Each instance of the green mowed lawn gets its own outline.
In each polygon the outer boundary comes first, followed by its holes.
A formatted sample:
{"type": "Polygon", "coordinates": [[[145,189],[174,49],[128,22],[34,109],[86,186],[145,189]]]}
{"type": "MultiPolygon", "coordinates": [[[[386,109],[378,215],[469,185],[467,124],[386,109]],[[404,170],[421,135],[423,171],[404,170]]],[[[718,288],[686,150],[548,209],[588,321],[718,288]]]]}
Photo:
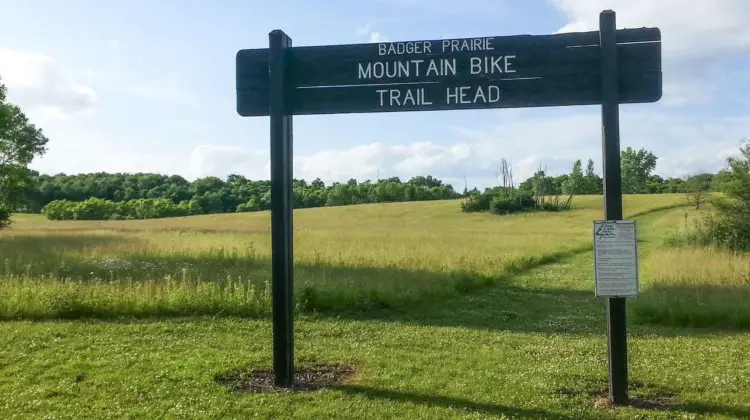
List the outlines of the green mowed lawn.
{"type": "Polygon", "coordinates": [[[416,307],[402,313],[376,312],[353,317],[302,317],[296,322],[296,360],[299,368],[318,363],[340,363],[353,367],[357,373],[348,385],[307,394],[250,395],[230,392],[216,377],[238,370],[270,367],[271,323],[264,320],[209,317],[127,322],[76,321],[56,322],[7,322],[0,325],[0,368],[0,414],[5,418],[250,418],[457,418],[634,418],[639,413],[651,418],[739,418],[750,415],[750,369],[748,355],[749,335],[657,327],[630,326],[631,395],[674,404],[668,411],[596,408],[588,395],[607,389],[604,308],[587,290],[529,289],[526,284],[542,280],[560,285],[590,279],[591,256],[582,255],[560,263],[536,269],[506,284],[438,305],[416,307]]]}
{"type": "MultiPolygon", "coordinates": [[[[593,257],[585,245],[590,242],[591,221],[598,216],[595,204],[583,214],[533,215],[524,226],[496,216],[479,222],[472,216],[462,229],[460,216],[439,210],[421,220],[429,226],[423,230],[413,221],[404,221],[407,240],[441,233],[433,227],[441,223],[447,233],[499,224],[497,236],[548,230],[548,240],[567,246],[567,253],[510,271],[496,268],[489,257],[475,256],[479,271],[496,275],[492,284],[468,291],[380,309],[298,313],[295,332],[297,367],[302,368],[321,363],[350,365],[356,372],[347,384],[309,393],[247,394],[232,391],[219,379],[234,372],[270,367],[272,327],[268,316],[232,317],[218,312],[208,316],[27,321],[0,322],[0,415],[4,418],[441,418],[560,418],[564,419],[649,418],[750,418],[750,335],[737,324],[719,323],[707,328],[689,328],[642,321],[639,308],[651,308],[665,297],[658,285],[678,283],[683,288],[720,277],[728,290],[708,302],[717,312],[723,296],[741,296],[748,291],[733,273],[744,268],[745,257],[662,247],[661,240],[669,231],[681,227],[686,208],[651,211],[668,203],[643,204],[638,217],[643,280],[642,296],[629,301],[629,344],[631,395],[659,404],[653,409],[626,407],[611,409],[594,404],[595,396],[607,390],[606,326],[603,303],[593,296],[593,257]],[[710,260],[716,274],[709,275],[684,262],[700,255],[710,260]]],[[[322,209],[299,218],[302,241],[306,240],[304,230],[327,224],[346,245],[357,238],[346,226],[388,224],[382,205],[379,221],[368,221],[354,209],[322,209]],[[328,210],[338,214],[338,224],[322,215],[328,210]]],[[[41,228],[44,223],[32,218],[19,223],[11,242],[28,233],[54,240],[61,231],[94,227],[69,223],[41,228]]],[[[348,273],[373,282],[395,273],[387,267],[350,265],[348,273]]],[[[434,242],[423,255],[417,247],[411,251],[415,266],[427,265],[439,248],[434,242]]],[[[398,248],[381,257],[407,274],[410,270],[398,248]]],[[[369,238],[358,249],[386,249],[382,239],[369,238]]],[[[327,265],[343,250],[337,244],[323,250],[327,265]]],[[[117,234],[131,237],[148,233],[126,230],[119,224],[117,234]]],[[[452,267],[435,268],[434,279],[445,278],[452,267]]],[[[740,313],[737,298],[728,300],[731,313],[740,313]]],[[[160,244],[174,254],[187,245],[160,244]]],[[[197,218],[189,223],[217,226],[216,222],[197,218]]],[[[498,249],[512,249],[512,245],[495,239],[498,249]]],[[[161,226],[183,223],[168,219],[161,226]]],[[[100,242],[92,251],[105,253],[100,242]]],[[[207,234],[209,244],[220,240],[207,234]]],[[[393,212],[407,211],[396,204],[393,212]]],[[[114,245],[114,252],[129,252],[114,245]]],[[[374,211],[365,205],[359,211],[374,211]]],[[[96,229],[108,229],[103,222],[96,229]]]]}

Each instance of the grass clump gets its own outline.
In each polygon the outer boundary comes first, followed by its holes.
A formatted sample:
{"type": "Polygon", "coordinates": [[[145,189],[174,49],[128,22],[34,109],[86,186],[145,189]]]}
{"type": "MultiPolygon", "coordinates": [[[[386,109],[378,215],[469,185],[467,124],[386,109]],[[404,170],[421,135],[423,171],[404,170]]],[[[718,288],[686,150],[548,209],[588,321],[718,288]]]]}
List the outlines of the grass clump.
{"type": "Polygon", "coordinates": [[[256,316],[270,311],[271,300],[270,285],[265,284],[260,287],[250,281],[239,279],[227,279],[221,282],[197,282],[179,281],[170,277],[151,280],[122,280],[104,281],[97,279],[89,281],[53,278],[32,278],[24,276],[8,276],[3,279],[4,287],[0,288],[0,320],[25,319],[59,319],[135,317],[213,315],[242,316],[256,316]]]}
{"type": "Polygon", "coordinates": [[[750,255],[735,253],[717,248],[701,248],[681,247],[669,249],[659,249],[652,252],[644,263],[646,275],[643,294],[633,301],[632,308],[636,322],[691,327],[705,327],[739,329],[750,329],[750,308],[747,304],[750,299],[750,255]]]}

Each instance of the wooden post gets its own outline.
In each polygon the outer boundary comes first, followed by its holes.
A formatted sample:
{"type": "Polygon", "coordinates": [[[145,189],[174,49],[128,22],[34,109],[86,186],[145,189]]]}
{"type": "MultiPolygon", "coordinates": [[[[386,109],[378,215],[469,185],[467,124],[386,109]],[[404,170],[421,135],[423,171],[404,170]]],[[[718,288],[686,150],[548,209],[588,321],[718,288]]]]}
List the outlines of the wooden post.
{"type": "MultiPolygon", "coordinates": [[[[614,11],[606,10],[600,13],[600,36],[602,87],[602,127],[604,190],[604,220],[623,220],[619,124],[619,104],[618,59],[616,40],[616,20],[614,11]]],[[[607,299],[606,309],[608,340],[609,378],[609,394],[611,402],[616,405],[628,403],[627,387],[628,383],[627,342],[626,331],[626,299],[622,297],[611,297],[607,299]]]]}
{"type": "Polygon", "coordinates": [[[286,76],[287,50],[291,47],[292,41],[283,31],[275,30],[269,33],[270,132],[271,184],[272,264],[273,336],[273,364],[276,386],[289,387],[293,386],[294,358],[293,325],[293,231],[292,227],[293,149],[292,116],[290,112],[287,95],[289,82],[286,76]]]}

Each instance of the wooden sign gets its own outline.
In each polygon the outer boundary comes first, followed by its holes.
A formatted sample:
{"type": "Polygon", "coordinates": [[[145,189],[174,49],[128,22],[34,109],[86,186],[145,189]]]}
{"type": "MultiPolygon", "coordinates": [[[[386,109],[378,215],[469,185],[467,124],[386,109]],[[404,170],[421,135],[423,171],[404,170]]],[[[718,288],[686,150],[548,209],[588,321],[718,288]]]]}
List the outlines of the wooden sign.
{"type": "MultiPolygon", "coordinates": [[[[661,35],[658,28],[616,29],[615,12],[606,9],[599,14],[599,31],[533,36],[529,35],[342,45],[293,47],[291,39],[281,29],[269,32],[269,48],[240,50],[236,56],[236,110],[242,117],[270,116],[273,331],[273,367],[276,386],[289,387],[294,383],[293,286],[293,115],[392,112],[586,105],[601,104],[604,187],[604,214],[606,222],[622,220],[622,194],[618,104],[657,102],[662,95],[661,35]]],[[[610,290],[607,294],[607,326],[610,390],[610,400],[616,405],[628,403],[628,377],[625,297],[610,290]]],[[[606,281],[611,284],[632,283],[632,272],[612,272],[617,262],[610,258],[606,281]]]]}
{"type": "MultiPolygon", "coordinates": [[[[547,35],[531,35],[321,46],[290,47],[286,49],[286,100],[291,115],[389,112],[584,105],[601,104],[602,93],[599,31],[547,35]]],[[[658,28],[617,30],[619,103],[656,102],[662,97],[661,33],[658,28]]],[[[243,116],[268,116],[270,103],[269,48],[240,50],[236,56],[237,112],[243,116]]]]}

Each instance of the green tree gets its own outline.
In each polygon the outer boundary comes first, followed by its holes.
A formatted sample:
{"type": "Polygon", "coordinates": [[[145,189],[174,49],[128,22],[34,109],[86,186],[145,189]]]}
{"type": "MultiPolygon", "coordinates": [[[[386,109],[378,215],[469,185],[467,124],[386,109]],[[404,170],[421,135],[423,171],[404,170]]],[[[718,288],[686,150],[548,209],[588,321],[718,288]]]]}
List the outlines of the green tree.
{"type": "Polygon", "coordinates": [[[690,239],[702,244],[719,245],[735,251],[750,251],[750,142],[744,140],[740,147],[740,155],[727,158],[726,178],[724,182],[724,192],[726,197],[718,196],[712,199],[714,214],[710,213],[699,227],[698,231],[690,239]]]}
{"type": "Polygon", "coordinates": [[[592,195],[603,194],[603,186],[601,177],[595,173],[594,163],[592,159],[588,159],[586,171],[584,178],[584,185],[583,194],[592,195]]]}
{"type": "Polygon", "coordinates": [[[713,176],[712,179],[711,190],[718,192],[725,192],[727,186],[731,181],[731,175],[729,171],[725,169],[723,169],[713,176]]]}
{"type": "Polygon", "coordinates": [[[23,200],[30,184],[29,171],[27,167],[34,157],[43,155],[46,151],[47,138],[43,135],[42,130],[34,126],[18,106],[6,102],[7,90],[0,79],[0,229],[7,227],[10,222],[10,214],[23,200]]]}
{"type": "Polygon", "coordinates": [[[700,208],[711,189],[713,175],[709,173],[702,173],[691,176],[686,176],[684,184],[684,188],[687,200],[689,204],[694,205],[696,209],[700,209],[700,208]]]}
{"type": "Polygon", "coordinates": [[[570,174],[564,182],[562,186],[562,193],[569,195],[578,194],[582,194],[584,189],[584,176],[582,168],[582,164],[581,160],[576,160],[574,164],[570,174]]]}
{"type": "Polygon", "coordinates": [[[653,153],[644,149],[635,150],[628,146],[625,150],[621,151],[621,163],[622,185],[623,193],[628,194],[647,193],[649,178],[656,166],[657,158],[653,153]]]}

